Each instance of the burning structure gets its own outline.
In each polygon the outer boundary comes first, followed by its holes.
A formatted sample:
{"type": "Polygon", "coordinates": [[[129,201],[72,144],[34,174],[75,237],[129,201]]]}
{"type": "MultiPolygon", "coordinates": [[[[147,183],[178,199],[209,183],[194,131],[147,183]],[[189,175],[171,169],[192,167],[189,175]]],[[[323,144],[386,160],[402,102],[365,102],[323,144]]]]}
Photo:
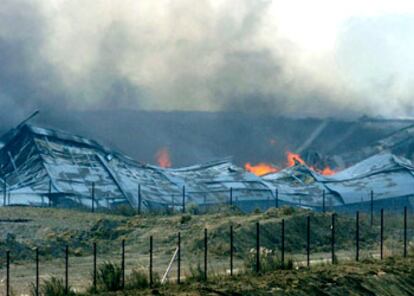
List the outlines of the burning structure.
{"type": "Polygon", "coordinates": [[[146,209],[162,208],[182,205],[183,190],[187,203],[204,204],[216,204],[228,200],[230,188],[242,192],[254,199],[262,199],[269,194],[269,190],[260,178],[234,166],[229,160],[225,160],[179,169],[168,169],[139,163],[125,155],[101,145],[94,141],[60,131],[35,127],[28,124],[23,124],[3,135],[1,139],[3,145],[0,151],[0,168],[3,193],[3,205],[21,205],[69,207],[97,207],[112,208],[122,204],[137,208],[141,205],[146,209]]]}
{"type": "Polygon", "coordinates": [[[282,194],[282,200],[287,203],[318,209],[326,208],[340,210],[358,209],[363,210],[371,206],[371,201],[377,207],[383,207],[400,209],[404,206],[412,207],[411,198],[414,194],[414,166],[410,160],[387,153],[375,155],[333,175],[325,176],[311,169],[304,164],[299,164],[276,173],[263,176],[264,181],[279,189],[282,194]]]}
{"type": "Polygon", "coordinates": [[[225,159],[178,169],[169,168],[168,160],[165,168],[141,163],[119,152],[88,139],[60,131],[36,127],[24,122],[0,138],[0,184],[3,189],[3,205],[16,205],[101,208],[113,209],[121,205],[144,210],[164,210],[170,208],[180,208],[191,203],[201,208],[230,202],[245,211],[286,204],[311,208],[317,210],[333,208],[337,210],[362,209],[371,203],[371,198],[375,199],[375,206],[391,207],[412,206],[411,198],[414,194],[414,165],[407,159],[388,153],[376,154],[336,174],[316,170],[308,166],[292,154],[291,166],[282,170],[274,170],[263,176],[257,176],[233,164],[230,159],[225,159]]]}

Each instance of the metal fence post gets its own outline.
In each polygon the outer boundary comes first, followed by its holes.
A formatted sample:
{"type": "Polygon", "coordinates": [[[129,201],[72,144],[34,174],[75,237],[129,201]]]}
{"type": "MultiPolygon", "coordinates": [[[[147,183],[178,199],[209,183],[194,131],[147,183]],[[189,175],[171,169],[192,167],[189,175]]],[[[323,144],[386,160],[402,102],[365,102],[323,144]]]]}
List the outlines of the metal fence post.
{"type": "Polygon", "coordinates": [[[177,284],[180,284],[181,282],[181,234],[182,233],[178,232],[178,244],[177,248],[178,252],[177,253],[177,284]]]}
{"type": "Polygon", "coordinates": [[[39,296],[39,250],[40,249],[36,248],[35,253],[35,262],[36,273],[35,288],[35,292],[36,296],[39,296]]]}
{"type": "Polygon", "coordinates": [[[381,209],[381,217],[380,234],[380,255],[381,261],[383,258],[383,242],[384,226],[384,217],[383,213],[384,213],[383,209],[381,209]]]}
{"type": "Polygon", "coordinates": [[[182,212],[185,213],[186,211],[186,207],[185,209],[186,203],[186,195],[185,186],[183,186],[182,189],[182,212]]]}
{"type": "Polygon", "coordinates": [[[331,224],[331,260],[332,264],[334,264],[336,263],[335,252],[335,221],[336,215],[337,214],[333,213],[331,219],[332,219],[331,224]]]}
{"type": "Polygon", "coordinates": [[[93,214],[95,211],[95,184],[96,183],[92,182],[92,208],[91,210],[93,214]]]}
{"type": "Polygon", "coordinates": [[[307,258],[307,267],[311,266],[310,265],[310,216],[307,216],[307,242],[306,246],[307,258]]]}
{"type": "Polygon", "coordinates": [[[370,225],[373,226],[373,222],[374,218],[373,214],[374,210],[374,194],[373,190],[371,190],[370,195],[370,208],[371,216],[370,225]]]}
{"type": "Polygon", "coordinates": [[[124,289],[125,285],[125,240],[123,239],[121,243],[121,277],[121,289],[124,289]]]}
{"type": "Polygon", "coordinates": [[[208,255],[208,237],[207,228],[205,228],[204,231],[204,280],[207,281],[207,279],[208,265],[207,267],[208,261],[207,259],[208,255]]]}
{"type": "Polygon", "coordinates": [[[3,186],[3,206],[6,206],[7,194],[7,179],[5,176],[3,180],[4,181],[3,186]]]}
{"type": "Polygon", "coordinates": [[[325,190],[323,190],[322,195],[322,210],[324,214],[326,211],[326,205],[325,201],[326,197],[325,190]]]}
{"type": "Polygon", "coordinates": [[[271,207],[270,204],[270,197],[271,191],[269,195],[267,195],[267,209],[266,210],[270,208],[271,207]]]}
{"type": "Polygon", "coordinates": [[[278,208],[279,206],[279,193],[277,188],[275,191],[275,207],[278,208]]]}
{"type": "Polygon", "coordinates": [[[233,239],[233,225],[231,225],[230,228],[230,276],[233,276],[233,255],[234,255],[233,253],[234,251],[233,242],[234,244],[233,239]]]}
{"type": "Polygon", "coordinates": [[[68,295],[69,289],[69,270],[68,272],[69,266],[69,249],[68,245],[66,245],[65,250],[65,295],[68,295]]]}
{"type": "Polygon", "coordinates": [[[153,286],[153,236],[150,236],[150,250],[149,267],[149,274],[150,288],[154,287],[153,286]]]}
{"type": "Polygon", "coordinates": [[[142,202],[141,191],[141,186],[139,183],[138,188],[138,206],[137,208],[139,216],[141,213],[141,206],[142,202]]]}
{"type": "Polygon", "coordinates": [[[48,206],[51,207],[52,205],[52,200],[51,196],[52,192],[52,182],[53,181],[49,180],[48,193],[48,206]]]}
{"type": "Polygon", "coordinates": [[[404,209],[404,244],[403,257],[407,257],[407,206],[405,206],[404,209]]]}
{"type": "Polygon", "coordinates": [[[256,273],[259,273],[260,271],[260,226],[259,222],[256,222],[256,273]]]}
{"type": "Polygon", "coordinates": [[[360,237],[359,228],[359,211],[357,211],[356,214],[356,261],[359,261],[359,247],[360,249],[359,242],[359,235],[360,237]]]}
{"type": "Polygon", "coordinates": [[[282,219],[281,224],[281,257],[282,267],[284,267],[285,261],[285,221],[286,220],[282,219]]]}
{"type": "Polygon", "coordinates": [[[6,296],[10,296],[10,251],[7,251],[6,254],[6,296]]]}
{"type": "Polygon", "coordinates": [[[97,289],[97,245],[95,241],[93,244],[93,288],[95,292],[97,289]]]}

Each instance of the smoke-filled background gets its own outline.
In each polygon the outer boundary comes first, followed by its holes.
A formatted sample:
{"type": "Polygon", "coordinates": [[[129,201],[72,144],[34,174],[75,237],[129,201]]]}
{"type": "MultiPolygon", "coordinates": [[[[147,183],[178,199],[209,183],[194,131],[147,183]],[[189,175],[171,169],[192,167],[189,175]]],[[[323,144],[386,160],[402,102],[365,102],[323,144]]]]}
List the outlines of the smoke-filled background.
{"type": "Polygon", "coordinates": [[[364,114],[386,117],[410,117],[414,115],[413,81],[414,77],[414,5],[409,1],[369,1],[229,0],[125,1],[1,0],[0,10],[0,130],[14,126],[34,109],[41,109],[42,115],[38,122],[95,137],[115,146],[144,161],[151,161],[158,148],[166,146],[175,152],[177,164],[183,164],[228,155],[238,155],[243,159],[263,158],[279,148],[273,146],[277,142],[282,155],[286,145],[300,146],[302,133],[310,133],[319,123],[303,125],[285,140],[277,139],[284,130],[282,117],[324,117],[357,118],[364,114]],[[260,148],[263,142],[274,144],[260,148]]]}

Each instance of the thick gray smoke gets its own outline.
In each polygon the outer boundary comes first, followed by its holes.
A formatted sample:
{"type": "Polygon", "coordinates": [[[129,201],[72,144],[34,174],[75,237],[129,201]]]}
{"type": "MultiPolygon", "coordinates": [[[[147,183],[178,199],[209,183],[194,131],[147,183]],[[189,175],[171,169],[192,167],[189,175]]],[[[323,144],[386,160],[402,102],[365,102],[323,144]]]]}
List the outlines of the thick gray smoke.
{"type": "MultiPolygon", "coordinates": [[[[322,54],[307,52],[296,43],[279,32],[278,21],[273,13],[283,1],[252,0],[179,0],[175,1],[131,0],[120,1],[2,0],[0,7],[0,127],[2,131],[15,125],[34,109],[41,109],[43,123],[50,123],[69,130],[73,127],[81,132],[101,130],[104,138],[115,143],[127,143],[127,150],[139,159],[149,161],[158,147],[166,146],[183,154],[177,159],[183,164],[190,154],[190,161],[207,159],[251,150],[255,135],[262,135],[251,155],[257,155],[257,159],[244,155],[245,160],[261,161],[275,149],[269,146],[265,152],[260,152],[261,142],[268,142],[273,135],[271,130],[263,131],[270,124],[280,124],[284,121],[256,123],[261,114],[292,116],[340,117],[359,116],[363,114],[401,117],[413,115],[412,82],[413,58],[408,59],[414,48],[414,18],[406,15],[358,17],[346,20],[337,35],[335,48],[322,54]],[[73,114],[80,112],[86,117],[113,109],[177,111],[213,111],[238,112],[257,118],[245,120],[205,114],[206,118],[196,126],[198,113],[188,115],[190,119],[181,118],[179,113],[170,117],[164,114],[144,115],[141,123],[133,125],[136,115],[130,113],[121,120],[122,112],[100,118],[84,120],[73,114]],[[215,148],[210,146],[206,139],[215,140],[215,148]],[[241,137],[249,129],[249,139],[241,137]],[[228,150],[217,148],[234,145],[228,150]],[[131,142],[136,135],[142,137],[131,142]],[[189,131],[181,134],[179,129],[189,131]]],[[[315,31],[315,44],[319,40],[315,31]]],[[[95,137],[92,131],[88,136],[95,137]]]]}
{"type": "MultiPolygon", "coordinates": [[[[57,63],[58,53],[47,48],[52,44],[62,46],[61,51],[67,53],[72,49],[65,48],[66,44],[58,44],[60,32],[54,32],[56,21],[51,20],[40,1],[24,1],[4,0],[0,7],[0,62],[2,66],[0,73],[0,123],[14,123],[35,109],[40,109],[45,113],[59,113],[63,115],[67,114],[67,109],[96,107],[103,108],[109,108],[131,104],[136,107],[139,98],[138,89],[116,72],[115,65],[104,52],[97,53],[98,60],[93,70],[89,74],[95,84],[87,85],[92,81],[82,82],[82,78],[75,83],[69,85],[66,77],[68,73],[64,66],[57,63]],[[95,88],[96,94],[92,93],[95,88]]],[[[72,51],[72,57],[80,64],[88,53],[80,51],[72,51]]],[[[81,40],[77,40],[72,46],[81,46],[81,40]]],[[[106,44],[104,39],[101,46],[103,52],[106,44]]],[[[69,60],[66,66],[73,65],[69,60]]],[[[101,34],[110,35],[109,31],[101,34]]],[[[109,40],[116,42],[109,35],[109,40]]]]}
{"type": "Polygon", "coordinates": [[[21,118],[29,110],[41,107],[52,107],[59,103],[63,107],[66,100],[65,94],[61,89],[60,82],[53,66],[49,64],[48,59],[43,56],[41,48],[45,41],[46,36],[44,20],[37,6],[29,2],[13,1],[3,1],[0,10],[0,62],[1,66],[0,77],[0,97],[1,123],[11,121],[15,117],[21,118]]]}
{"type": "MultiPolygon", "coordinates": [[[[380,27],[385,35],[375,37],[381,43],[390,35],[396,36],[390,27],[406,28],[413,25],[412,19],[399,20],[377,18],[375,23],[356,19],[346,23],[338,38],[336,51],[323,58],[308,56],[291,41],[279,35],[277,23],[270,12],[276,6],[270,1],[213,1],[203,0],[195,2],[187,0],[173,1],[55,1],[3,0],[0,9],[0,112],[3,122],[39,107],[45,112],[62,110],[66,108],[83,110],[117,108],[121,109],[226,111],[259,112],[299,116],[356,115],[367,113],[402,116],[412,115],[411,97],[405,87],[406,82],[396,68],[391,78],[386,72],[379,78],[372,74],[359,75],[354,79],[353,66],[365,73],[377,63],[382,66],[380,59],[370,60],[364,64],[363,56],[369,56],[374,51],[373,42],[362,39],[377,34],[380,27]],[[374,98],[368,95],[373,88],[371,82],[375,85],[374,98]],[[364,52],[360,55],[354,55],[359,48],[364,52]]],[[[391,44],[388,40],[383,47],[390,51],[399,43],[391,44]]]]}

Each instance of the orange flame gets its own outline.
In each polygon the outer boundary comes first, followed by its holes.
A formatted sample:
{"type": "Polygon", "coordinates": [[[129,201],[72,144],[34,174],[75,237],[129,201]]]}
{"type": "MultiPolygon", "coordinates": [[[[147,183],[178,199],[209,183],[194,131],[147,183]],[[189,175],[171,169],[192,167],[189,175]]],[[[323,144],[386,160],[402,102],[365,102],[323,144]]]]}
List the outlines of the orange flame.
{"type": "Polygon", "coordinates": [[[327,166],[321,171],[320,172],[321,174],[327,176],[333,175],[337,172],[336,171],[332,169],[328,166],[327,166]]]}
{"type": "Polygon", "coordinates": [[[296,154],[292,152],[288,151],[287,152],[287,163],[288,167],[292,167],[293,166],[297,163],[304,165],[306,164],[304,160],[303,160],[299,154],[296,154]]]}
{"type": "MultiPolygon", "coordinates": [[[[271,173],[278,172],[280,169],[270,164],[263,162],[256,165],[251,165],[249,162],[245,164],[245,169],[250,172],[258,176],[262,176],[266,174],[271,173]]],[[[307,165],[300,155],[289,151],[288,150],[286,154],[287,162],[287,167],[292,167],[296,165],[296,164],[307,165]]],[[[310,169],[323,175],[327,176],[332,175],[336,173],[336,171],[327,166],[325,168],[321,169],[311,166],[309,166],[310,169]]]]}
{"type": "MultiPolygon", "coordinates": [[[[287,154],[287,162],[289,167],[295,166],[297,162],[298,163],[303,165],[307,165],[305,161],[303,160],[299,154],[296,154],[292,152],[288,151],[287,154]]],[[[336,171],[327,166],[321,170],[313,166],[309,166],[312,170],[326,176],[332,175],[336,173],[336,171]]]]}
{"type": "Polygon", "coordinates": [[[168,168],[172,166],[168,149],[164,147],[165,148],[161,148],[156,154],[156,159],[158,163],[159,166],[163,168],[168,168]]]}
{"type": "Polygon", "coordinates": [[[245,164],[245,169],[250,172],[258,176],[261,176],[270,173],[274,173],[279,171],[279,169],[278,168],[266,163],[260,163],[256,165],[251,165],[249,162],[245,164]]]}

